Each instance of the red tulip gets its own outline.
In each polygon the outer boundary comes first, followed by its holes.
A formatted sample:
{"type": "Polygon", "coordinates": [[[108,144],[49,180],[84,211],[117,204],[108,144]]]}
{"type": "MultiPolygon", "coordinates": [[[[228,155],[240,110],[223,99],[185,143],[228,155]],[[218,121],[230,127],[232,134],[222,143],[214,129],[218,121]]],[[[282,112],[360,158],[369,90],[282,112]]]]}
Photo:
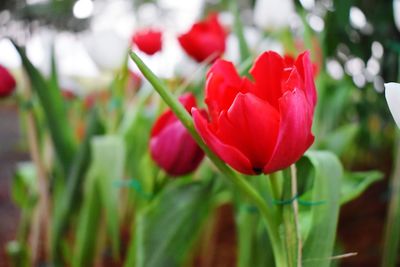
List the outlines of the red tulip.
{"type": "Polygon", "coordinates": [[[157,30],[147,29],[138,32],[134,35],[132,40],[137,46],[141,51],[149,55],[153,55],[154,54],[162,49],[162,33],[157,30]]]}
{"type": "Polygon", "coordinates": [[[187,54],[196,60],[196,61],[201,62],[209,58],[212,60],[215,60],[223,54],[225,50],[225,45],[226,33],[225,31],[219,22],[216,14],[212,14],[204,21],[198,22],[193,25],[189,32],[182,35],[178,38],[180,44],[187,54]]]}
{"type": "MultiPolygon", "coordinates": [[[[186,129],[173,113],[171,110],[168,110],[160,116],[153,127],[151,132],[150,145],[150,149],[151,155],[154,161],[171,176],[178,176],[188,174],[196,169],[204,157],[204,153],[194,140],[186,129]]],[[[179,98],[179,100],[184,106],[189,113],[192,108],[196,107],[196,100],[192,94],[186,94],[179,98]]]]}
{"type": "Polygon", "coordinates": [[[6,68],[1,65],[0,66],[0,98],[4,98],[12,94],[16,87],[16,82],[14,78],[6,68]]]}
{"type": "Polygon", "coordinates": [[[313,77],[313,71],[308,52],[301,54],[291,66],[286,66],[283,58],[274,52],[264,52],[255,62],[250,72],[253,80],[244,77],[240,77],[231,62],[220,60],[216,61],[207,74],[206,91],[205,101],[209,111],[209,119],[197,109],[192,110],[195,127],[207,145],[223,160],[233,168],[242,173],[250,175],[264,173],[268,174],[285,168],[297,161],[312,144],[314,140],[311,130],[314,110],[316,102],[316,92],[313,77]]]}

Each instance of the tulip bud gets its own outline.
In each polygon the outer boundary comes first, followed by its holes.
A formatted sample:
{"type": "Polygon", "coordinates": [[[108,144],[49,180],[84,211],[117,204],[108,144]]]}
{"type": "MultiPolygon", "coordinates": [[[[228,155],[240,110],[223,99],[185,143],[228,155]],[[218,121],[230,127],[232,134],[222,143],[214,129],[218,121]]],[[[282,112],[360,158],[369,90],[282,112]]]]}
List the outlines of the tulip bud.
{"type": "MultiPolygon", "coordinates": [[[[157,120],[151,131],[150,146],[150,150],[151,156],[156,163],[171,176],[179,176],[187,174],[195,170],[201,162],[204,157],[204,153],[191,136],[187,130],[174,114],[171,110],[166,110],[157,120]]],[[[196,107],[196,100],[192,94],[186,94],[179,98],[179,100],[188,112],[194,107],[196,107]]]]}
{"type": "Polygon", "coordinates": [[[12,94],[16,87],[16,82],[14,78],[6,68],[1,65],[0,66],[0,98],[4,98],[12,94]]]}
{"type": "Polygon", "coordinates": [[[207,59],[215,60],[223,54],[225,50],[225,45],[226,35],[225,31],[222,26],[219,22],[216,14],[212,14],[204,21],[195,23],[187,33],[181,35],[178,39],[180,44],[187,54],[198,62],[201,62],[207,59]]]}
{"type": "Polygon", "coordinates": [[[149,55],[152,55],[156,53],[162,49],[162,34],[160,31],[156,30],[148,29],[150,30],[145,30],[139,31],[133,36],[132,40],[134,44],[136,44],[139,49],[143,52],[149,55]]]}

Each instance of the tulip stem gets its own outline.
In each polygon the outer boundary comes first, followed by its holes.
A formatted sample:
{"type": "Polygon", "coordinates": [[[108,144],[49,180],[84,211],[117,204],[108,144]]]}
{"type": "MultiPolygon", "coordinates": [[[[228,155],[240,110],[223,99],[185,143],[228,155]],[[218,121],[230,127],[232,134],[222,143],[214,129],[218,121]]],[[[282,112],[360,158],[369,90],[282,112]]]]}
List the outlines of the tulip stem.
{"type": "Polygon", "coordinates": [[[270,207],[267,207],[266,203],[262,197],[246,180],[231,169],[218,157],[211,151],[203,141],[195,129],[192,118],[186,110],[174,96],[169,89],[144,63],[135,53],[131,51],[130,56],[142,73],[173,112],[186,128],[193,138],[202,149],[208,157],[225,176],[231,182],[251,201],[257,206],[264,220],[271,242],[275,258],[276,267],[286,267],[286,257],[282,240],[281,240],[279,232],[279,219],[274,214],[274,209],[270,207]]]}
{"type": "Polygon", "coordinates": [[[296,197],[298,193],[297,190],[297,171],[296,166],[297,165],[293,164],[290,166],[291,176],[291,189],[292,197],[294,200],[292,204],[293,210],[293,214],[295,226],[297,242],[297,267],[301,267],[302,265],[302,248],[301,233],[299,219],[299,211],[298,200],[296,197]]]}

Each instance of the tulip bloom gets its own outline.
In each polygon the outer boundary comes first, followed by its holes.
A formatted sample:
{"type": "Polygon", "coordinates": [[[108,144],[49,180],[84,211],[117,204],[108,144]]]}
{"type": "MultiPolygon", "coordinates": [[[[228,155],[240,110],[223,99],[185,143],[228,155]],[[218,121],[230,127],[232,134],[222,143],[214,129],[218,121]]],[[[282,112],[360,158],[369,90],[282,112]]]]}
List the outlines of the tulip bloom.
{"type": "MultiPolygon", "coordinates": [[[[171,176],[179,176],[187,174],[195,170],[198,166],[204,157],[204,153],[191,136],[183,125],[173,113],[171,110],[168,110],[160,116],[153,127],[151,132],[150,145],[150,152],[154,161],[171,176]]],[[[196,100],[192,94],[186,94],[178,99],[189,113],[192,108],[196,107],[196,100]]]]}
{"type": "Polygon", "coordinates": [[[399,107],[400,99],[400,84],[398,83],[386,83],[385,86],[385,95],[388,106],[391,113],[398,127],[400,127],[400,105],[399,107]]]}
{"type": "Polygon", "coordinates": [[[254,80],[244,77],[240,77],[231,62],[220,60],[216,61],[207,74],[206,91],[205,101],[208,107],[209,119],[196,109],[192,110],[195,126],[205,143],[223,160],[233,168],[242,173],[250,175],[263,173],[268,174],[288,167],[299,159],[312,144],[314,140],[311,130],[314,110],[316,102],[316,91],[313,76],[313,68],[308,52],[299,55],[294,63],[290,66],[285,65],[284,59],[279,55],[270,51],[262,54],[255,62],[250,72],[254,80]]]}
{"type": "Polygon", "coordinates": [[[16,85],[16,82],[14,78],[6,68],[1,65],[0,66],[0,98],[4,98],[12,94],[12,93],[15,89],[16,85]]]}
{"type": "Polygon", "coordinates": [[[226,32],[225,31],[219,22],[216,14],[210,14],[206,20],[199,22],[195,23],[188,32],[178,37],[178,41],[187,54],[198,62],[201,62],[209,58],[214,61],[224,53],[225,49],[226,32]]]}
{"type": "Polygon", "coordinates": [[[162,49],[162,34],[161,32],[157,30],[147,29],[148,30],[143,30],[138,32],[134,35],[132,40],[134,44],[136,44],[139,49],[143,52],[149,55],[153,55],[154,54],[162,49]]]}

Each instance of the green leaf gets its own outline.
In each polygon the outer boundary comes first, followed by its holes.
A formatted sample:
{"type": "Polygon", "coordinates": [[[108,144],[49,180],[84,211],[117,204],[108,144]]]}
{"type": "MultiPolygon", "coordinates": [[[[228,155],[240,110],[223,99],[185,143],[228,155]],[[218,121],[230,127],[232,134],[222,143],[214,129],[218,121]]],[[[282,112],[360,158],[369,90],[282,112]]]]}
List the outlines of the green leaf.
{"type": "Polygon", "coordinates": [[[370,171],[366,172],[345,172],[342,182],[341,189],[341,196],[340,201],[342,205],[351,201],[359,196],[373,183],[380,180],[384,177],[383,173],[376,171],[370,171]]]}
{"type": "Polygon", "coordinates": [[[60,249],[61,239],[64,231],[69,222],[68,217],[74,209],[72,207],[80,203],[82,185],[85,179],[88,168],[91,161],[91,154],[90,143],[93,137],[94,136],[103,133],[103,128],[100,122],[97,110],[93,108],[88,120],[88,128],[84,139],[81,145],[70,172],[65,190],[61,196],[61,198],[54,212],[51,246],[52,259],[55,261],[54,265],[58,266],[60,259],[60,249]]]}
{"type": "Polygon", "coordinates": [[[322,142],[320,146],[322,148],[333,152],[337,155],[340,156],[347,151],[348,147],[353,143],[359,129],[359,126],[355,124],[347,124],[336,129],[325,137],[322,142]]]}
{"type": "Polygon", "coordinates": [[[113,255],[117,258],[119,250],[119,209],[118,205],[119,193],[119,187],[115,186],[116,182],[122,178],[125,162],[125,149],[124,144],[121,138],[117,136],[107,136],[103,137],[95,137],[92,143],[93,151],[93,158],[90,175],[95,177],[96,182],[99,186],[101,203],[105,211],[107,229],[111,238],[113,255]]]}
{"type": "Polygon", "coordinates": [[[80,213],[79,218],[76,234],[76,240],[72,261],[72,267],[78,267],[93,266],[93,262],[95,254],[96,249],[97,241],[99,235],[98,231],[100,223],[101,208],[99,199],[100,197],[100,190],[98,185],[94,181],[90,181],[87,185],[87,191],[83,202],[83,206],[80,213]]]}
{"type": "Polygon", "coordinates": [[[20,207],[24,207],[29,199],[31,199],[32,192],[37,195],[36,173],[36,169],[35,165],[31,162],[26,162],[24,163],[19,163],[12,182],[11,193],[13,201],[20,207]]]}
{"type": "Polygon", "coordinates": [[[124,146],[121,138],[114,136],[106,136],[102,137],[95,137],[92,141],[92,162],[85,187],[84,204],[79,217],[79,221],[77,233],[77,240],[75,246],[76,249],[73,255],[73,267],[91,266],[96,248],[103,249],[98,247],[98,236],[102,234],[98,232],[100,227],[100,222],[99,217],[104,216],[106,220],[106,228],[111,241],[113,254],[116,259],[119,255],[119,235],[118,192],[119,188],[115,186],[115,181],[119,180],[123,177],[124,157],[124,146]]]}
{"type": "Polygon", "coordinates": [[[309,233],[305,235],[303,250],[303,267],[326,267],[330,266],[336,235],[336,230],[340,204],[340,189],[343,172],[342,165],[333,153],[321,151],[309,151],[299,163],[298,169],[303,168],[309,168],[308,177],[298,176],[299,180],[304,179],[312,179],[313,183],[311,191],[302,196],[301,200],[305,199],[316,205],[304,206],[300,205],[300,229],[308,228],[309,233]],[[304,224],[308,221],[308,225],[304,224]]]}
{"type": "MultiPolygon", "coordinates": [[[[62,96],[54,77],[52,78],[52,82],[48,83],[27,57],[24,49],[13,43],[20,56],[24,67],[28,75],[33,89],[38,96],[42,107],[44,111],[46,119],[57,157],[59,160],[64,172],[64,176],[67,176],[72,165],[76,150],[76,145],[73,137],[72,130],[69,124],[62,96]]],[[[51,64],[55,66],[55,63],[51,64]]],[[[55,70],[54,66],[53,73],[55,70]]]]}
{"type": "Polygon", "coordinates": [[[252,266],[256,267],[267,266],[274,266],[274,258],[269,238],[264,224],[260,215],[257,211],[254,206],[246,203],[242,203],[239,208],[236,219],[238,238],[238,267],[247,267],[252,266]]]}
{"type": "MultiPolygon", "coordinates": [[[[183,266],[188,257],[188,253],[197,237],[200,229],[212,206],[212,184],[209,182],[191,182],[189,183],[173,183],[167,186],[151,206],[142,214],[137,218],[136,237],[136,267],[174,267],[183,266]]],[[[133,266],[128,260],[124,266],[133,266]]]]}

